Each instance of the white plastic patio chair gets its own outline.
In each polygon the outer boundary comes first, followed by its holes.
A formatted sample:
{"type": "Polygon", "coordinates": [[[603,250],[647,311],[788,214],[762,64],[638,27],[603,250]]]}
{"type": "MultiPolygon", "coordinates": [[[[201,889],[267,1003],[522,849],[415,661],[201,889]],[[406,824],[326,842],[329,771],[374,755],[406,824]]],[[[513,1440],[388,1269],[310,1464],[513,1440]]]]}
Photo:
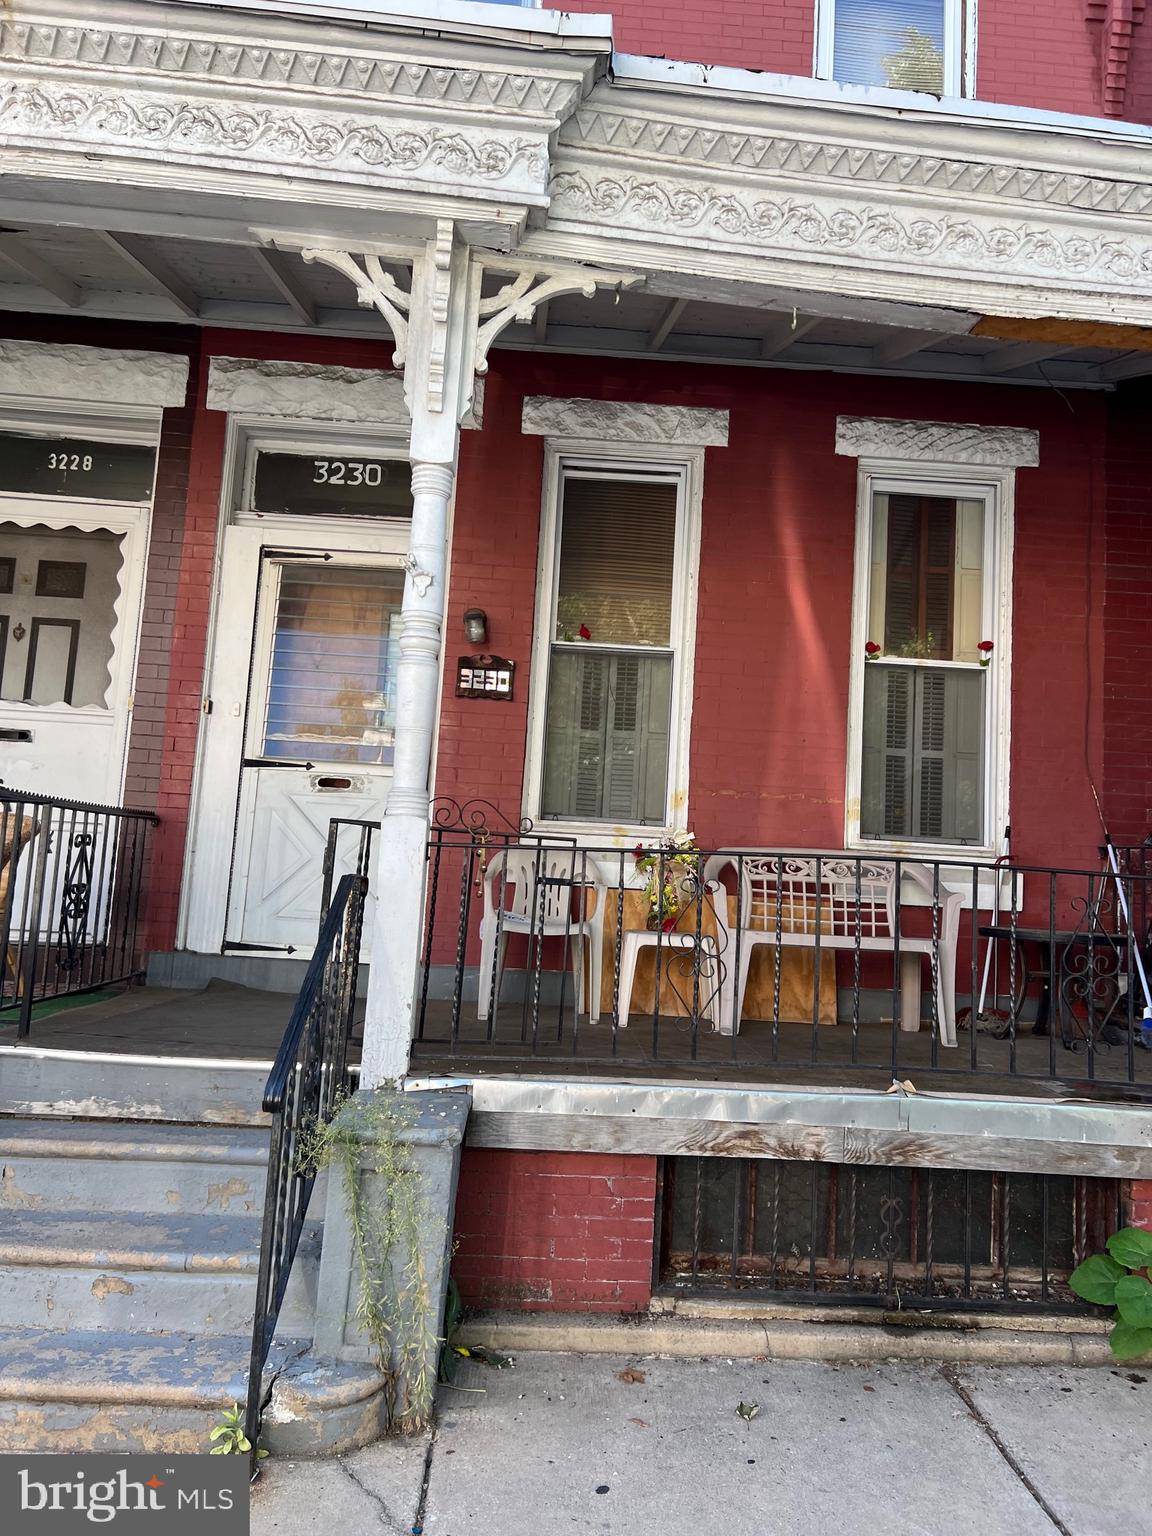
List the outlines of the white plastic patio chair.
{"type": "Polygon", "coordinates": [[[596,865],[575,849],[543,846],[506,849],[489,860],[483,884],[483,912],[480,928],[481,952],[479,976],[478,1018],[482,1021],[489,1017],[489,1005],[498,1010],[508,941],[513,935],[569,938],[577,1014],[584,1013],[584,948],[588,947],[589,1016],[593,1023],[598,1020],[601,985],[605,899],[603,886],[596,865]]]}
{"type": "MultiPolygon", "coordinates": [[[[619,986],[619,1027],[627,1027],[638,959],[642,950],[658,947],[676,957],[695,949],[698,937],[693,926],[686,931],[673,930],[665,932],[646,929],[625,929],[622,935],[619,986]]],[[[725,1002],[728,992],[728,981],[719,955],[726,946],[711,934],[701,934],[699,940],[701,951],[701,976],[698,994],[703,1015],[717,1029],[728,1010],[725,1002]]],[[[717,882],[708,882],[704,889],[704,898],[716,911],[720,937],[727,933],[727,921],[722,915],[723,887],[717,882]]]]}

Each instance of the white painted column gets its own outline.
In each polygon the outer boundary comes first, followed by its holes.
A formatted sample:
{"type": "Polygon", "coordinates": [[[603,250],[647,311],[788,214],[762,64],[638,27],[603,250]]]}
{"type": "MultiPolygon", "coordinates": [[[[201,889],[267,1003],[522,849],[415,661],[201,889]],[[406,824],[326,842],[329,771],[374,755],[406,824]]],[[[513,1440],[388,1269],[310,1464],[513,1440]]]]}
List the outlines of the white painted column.
{"type": "Polygon", "coordinates": [[[429,778],[439,681],[447,556],[448,511],[454,476],[452,465],[416,462],[412,469],[413,525],[400,628],[393,780],[382,825],[376,876],[376,922],[372,941],[361,1078],[362,1086],[372,1088],[407,1071],[422,941],[429,797],[429,778]]]}
{"type": "Polygon", "coordinates": [[[469,251],[456,241],[450,224],[442,226],[414,268],[408,313],[405,391],[412,417],[410,452],[412,467],[413,515],[400,626],[393,778],[381,830],[376,873],[376,919],[372,939],[360,1085],[368,1089],[403,1076],[407,1069],[423,939],[430,770],[438,700],[447,573],[449,511],[459,439],[459,422],[472,392],[476,316],[470,301],[469,251]]]}

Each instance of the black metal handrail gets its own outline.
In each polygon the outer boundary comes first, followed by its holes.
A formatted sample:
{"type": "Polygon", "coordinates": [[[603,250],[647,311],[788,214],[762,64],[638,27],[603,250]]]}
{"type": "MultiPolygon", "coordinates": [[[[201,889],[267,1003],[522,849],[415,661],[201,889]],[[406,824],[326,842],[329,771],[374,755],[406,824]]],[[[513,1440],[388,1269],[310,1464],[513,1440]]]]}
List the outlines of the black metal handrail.
{"type": "Polygon", "coordinates": [[[322,869],[322,884],[320,914],[321,931],[331,903],[333,887],[337,877],[337,870],[341,862],[352,864],[354,873],[367,880],[371,878],[374,834],[381,829],[381,821],[339,817],[330,818],[322,869]],[[350,859],[343,845],[347,841],[343,831],[355,828],[356,841],[353,855],[350,859]]]}
{"type": "Polygon", "coordinates": [[[329,1123],[349,1085],[348,1050],[354,1014],[365,895],[368,881],[360,875],[342,876],[323,922],[319,939],[264,1090],[263,1109],[272,1119],[248,1385],[245,1426],[254,1465],[263,1403],[262,1380],[314,1186],[316,1169],[301,1159],[302,1140],[317,1126],[329,1123]]]}
{"type": "Polygon", "coordinates": [[[90,993],[140,978],[142,973],[139,931],[150,830],[160,824],[153,812],[49,796],[6,787],[0,792],[0,1015],[17,1013],[17,1041],[28,1037],[35,1005],[57,997],[90,993]]]}
{"type": "Polygon", "coordinates": [[[629,1063],[776,1077],[819,1068],[823,1080],[924,1083],[1053,1081],[1152,1098],[1152,1031],[1143,1028],[1145,982],[1152,973],[1141,917],[1151,907],[1152,867],[1074,869],[937,855],[927,844],[921,856],[881,851],[580,847],[532,833],[502,834],[465,828],[430,829],[425,929],[413,1055],[425,1064],[450,1057],[488,1071],[568,1058],[614,1070],[629,1063]],[[677,900],[667,916],[654,896],[671,879],[677,900]]]}

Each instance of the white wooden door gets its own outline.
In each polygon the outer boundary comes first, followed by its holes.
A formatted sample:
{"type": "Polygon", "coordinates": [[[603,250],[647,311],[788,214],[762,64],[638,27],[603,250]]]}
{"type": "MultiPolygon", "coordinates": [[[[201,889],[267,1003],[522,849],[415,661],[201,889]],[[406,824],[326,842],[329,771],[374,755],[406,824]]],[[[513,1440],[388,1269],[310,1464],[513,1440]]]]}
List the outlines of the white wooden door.
{"type": "Polygon", "coordinates": [[[119,803],[131,712],[131,693],[139,618],[148,509],[99,509],[90,504],[42,503],[0,499],[0,778],[7,787],[105,803],[119,803]]]}
{"type": "Polygon", "coordinates": [[[391,776],[395,674],[403,573],[396,562],[365,556],[264,551],[260,561],[224,949],[308,954],[315,942],[320,912],[324,852],[331,818],[380,821],[391,776]]]}

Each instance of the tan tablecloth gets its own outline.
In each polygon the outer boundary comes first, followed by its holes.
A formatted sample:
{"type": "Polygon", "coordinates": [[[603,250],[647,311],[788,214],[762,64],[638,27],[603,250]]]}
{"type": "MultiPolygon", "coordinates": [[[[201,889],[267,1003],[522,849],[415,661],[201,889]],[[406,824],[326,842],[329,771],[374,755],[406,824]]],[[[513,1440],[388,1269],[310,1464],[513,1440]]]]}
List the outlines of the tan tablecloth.
{"type": "MultiPolygon", "coordinates": [[[[811,949],[781,945],[779,1016],[783,1022],[812,1023],[815,986],[815,954],[811,949]]],[[[685,1016],[691,1013],[693,990],[691,951],[667,950],[662,951],[660,1013],[669,1016],[685,1016]]],[[[754,948],[742,1014],[744,1020],[773,1020],[775,955],[774,946],[758,945],[754,948]]],[[[601,993],[601,1017],[612,1015],[616,936],[619,899],[617,889],[607,889],[601,993]]],[[[654,946],[640,950],[630,1008],[631,1014],[653,1013],[655,997],[656,951],[654,946]]],[[[820,957],[820,1024],[836,1024],[836,961],[834,952],[825,950],[820,957]]],[[[649,908],[645,893],[638,888],[624,891],[623,918],[625,928],[644,929],[649,908]]],[[[696,903],[692,902],[681,915],[676,926],[680,932],[696,934],[696,903]]],[[[700,934],[715,937],[718,925],[709,901],[705,900],[700,934]]],[[[727,967],[735,966],[735,929],[730,927],[728,950],[720,957],[727,967]]],[[[729,924],[735,924],[736,898],[728,895],[729,924]]],[[[702,976],[700,998],[702,1007],[712,982],[702,976]]],[[[628,1005],[622,997],[620,1003],[622,1014],[628,1005]]]]}

